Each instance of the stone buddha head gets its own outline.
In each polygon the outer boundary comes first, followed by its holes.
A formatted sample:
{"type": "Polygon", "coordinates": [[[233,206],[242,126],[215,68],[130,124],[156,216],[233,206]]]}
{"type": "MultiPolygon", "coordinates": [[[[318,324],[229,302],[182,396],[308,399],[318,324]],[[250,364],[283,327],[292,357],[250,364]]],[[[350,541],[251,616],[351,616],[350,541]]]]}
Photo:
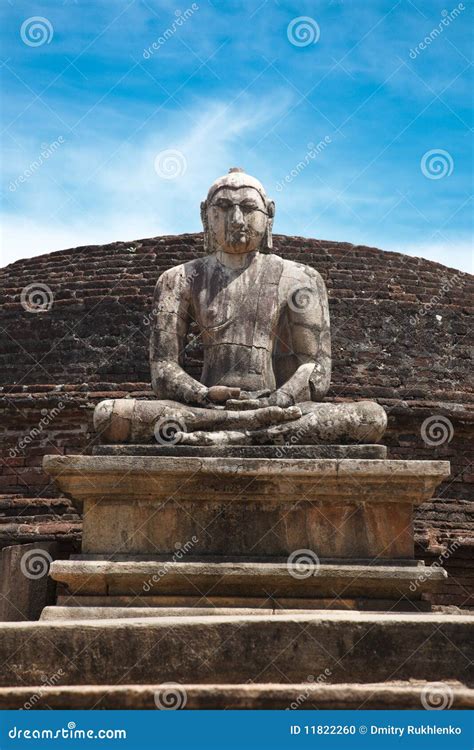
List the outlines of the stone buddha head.
{"type": "Polygon", "coordinates": [[[274,202],[268,199],[261,183],[255,178],[247,174],[241,168],[231,168],[228,174],[217,179],[210,187],[206,200],[201,203],[201,215],[204,231],[204,242],[205,250],[210,253],[220,250],[230,254],[247,254],[256,250],[267,252],[272,249],[272,229],[275,210],[274,202]]]}

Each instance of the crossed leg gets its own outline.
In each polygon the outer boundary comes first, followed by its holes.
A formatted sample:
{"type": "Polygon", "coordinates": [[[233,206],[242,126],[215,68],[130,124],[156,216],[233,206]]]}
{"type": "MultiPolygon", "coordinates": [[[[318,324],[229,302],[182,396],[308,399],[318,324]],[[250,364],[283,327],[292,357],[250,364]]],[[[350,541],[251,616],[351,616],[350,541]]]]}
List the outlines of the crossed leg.
{"type": "Polygon", "coordinates": [[[298,405],[303,416],[295,419],[257,429],[245,430],[219,431],[213,432],[200,430],[188,432],[181,432],[176,435],[177,442],[186,445],[246,445],[279,444],[285,443],[296,444],[363,443],[375,443],[383,436],[387,425],[387,417],[383,407],[372,401],[361,401],[352,403],[336,404],[305,402],[298,405]]]}
{"type": "Polygon", "coordinates": [[[104,400],[96,408],[94,414],[94,426],[105,442],[122,442],[135,443],[157,441],[163,443],[171,442],[186,445],[236,445],[346,443],[366,443],[377,442],[382,436],[387,426],[387,417],[383,408],[375,402],[365,401],[338,404],[307,402],[288,408],[272,407],[243,411],[220,409],[207,409],[188,406],[172,401],[143,401],[135,399],[104,400]]]}
{"type": "Polygon", "coordinates": [[[96,407],[94,413],[94,426],[104,442],[119,443],[145,443],[155,440],[159,442],[184,442],[183,436],[201,436],[201,442],[192,441],[186,444],[210,444],[219,443],[230,444],[230,436],[239,443],[237,435],[257,431],[289,421],[298,420],[303,414],[297,406],[285,408],[274,406],[242,411],[228,410],[220,408],[204,408],[188,406],[174,401],[164,400],[110,399],[100,402],[96,407]],[[220,435],[228,435],[229,439],[215,439],[220,435]]]}

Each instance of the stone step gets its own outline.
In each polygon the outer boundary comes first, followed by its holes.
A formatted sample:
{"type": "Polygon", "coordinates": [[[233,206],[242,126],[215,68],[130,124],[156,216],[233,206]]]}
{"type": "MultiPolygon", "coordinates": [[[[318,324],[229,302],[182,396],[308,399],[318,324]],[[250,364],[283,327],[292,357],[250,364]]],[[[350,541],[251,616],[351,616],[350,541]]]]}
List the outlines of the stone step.
{"type": "Polygon", "coordinates": [[[235,710],[256,709],[325,710],[344,709],[349,710],[368,709],[418,709],[443,706],[454,709],[474,709],[474,690],[466,688],[458,682],[444,683],[410,682],[362,684],[358,683],[324,684],[323,678],[317,683],[315,674],[308,682],[289,685],[280,683],[252,684],[168,684],[80,685],[46,685],[10,688],[0,688],[0,710],[11,709],[27,709],[86,710],[94,709],[127,710],[170,708],[179,709],[228,709],[235,710]]]}
{"type": "MultiPolygon", "coordinates": [[[[409,600],[420,600],[423,593],[435,590],[446,577],[446,572],[440,567],[426,567],[422,564],[399,563],[390,565],[334,564],[319,563],[316,555],[309,550],[300,550],[293,563],[231,562],[190,562],[140,561],[118,562],[80,559],[74,560],[56,560],[51,564],[50,575],[55,581],[66,586],[71,594],[103,596],[101,604],[106,605],[106,597],[113,596],[145,597],[149,595],[214,596],[255,597],[276,599],[301,597],[354,599],[359,597],[373,599],[398,600],[403,597],[409,600]]],[[[311,608],[319,608],[317,601],[311,608]]]]}
{"type": "Polygon", "coordinates": [[[326,674],[330,683],[366,683],[396,680],[457,681],[472,687],[474,680],[474,619],[468,616],[436,614],[380,614],[357,612],[319,612],[313,615],[200,616],[107,620],[46,621],[36,623],[8,623],[0,626],[0,687],[15,687],[42,684],[53,675],[61,674],[61,683],[69,685],[145,684],[167,682],[210,684],[240,683],[307,682],[310,675],[326,674]]]}
{"type": "Polygon", "coordinates": [[[312,615],[327,610],[358,610],[376,612],[380,611],[411,612],[431,611],[430,604],[420,602],[408,602],[394,603],[389,601],[371,600],[362,601],[338,600],[314,600],[311,607],[297,606],[296,608],[263,606],[245,606],[245,599],[236,602],[227,607],[221,606],[166,606],[162,603],[158,606],[91,606],[48,606],[43,609],[40,619],[49,621],[56,620],[133,619],[164,617],[217,616],[251,615],[255,616],[268,615],[280,616],[296,614],[305,614],[312,615]]]}

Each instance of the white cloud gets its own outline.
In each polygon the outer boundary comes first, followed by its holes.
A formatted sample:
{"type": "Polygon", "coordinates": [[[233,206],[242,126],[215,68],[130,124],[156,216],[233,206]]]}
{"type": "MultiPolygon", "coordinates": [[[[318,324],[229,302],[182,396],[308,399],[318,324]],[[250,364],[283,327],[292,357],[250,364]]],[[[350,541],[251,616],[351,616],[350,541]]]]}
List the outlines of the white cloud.
{"type": "MultiPolygon", "coordinates": [[[[289,96],[282,93],[257,100],[244,96],[228,103],[197,100],[188,113],[194,124],[189,129],[189,119],[178,112],[161,112],[159,128],[150,123],[146,137],[122,142],[93,134],[79,145],[66,137],[64,144],[13,192],[5,191],[9,206],[2,216],[3,232],[2,264],[58,249],[166,234],[200,231],[199,205],[211,183],[231,166],[239,165],[242,159],[241,138],[268,128],[289,106],[289,96]],[[169,149],[181,151],[186,169],[175,179],[162,179],[155,170],[156,154],[169,149]]],[[[5,167],[7,185],[18,177],[38,156],[38,146],[30,140],[24,140],[20,150],[9,152],[5,167]]],[[[263,165],[256,162],[245,167],[260,174],[263,165]]]]}

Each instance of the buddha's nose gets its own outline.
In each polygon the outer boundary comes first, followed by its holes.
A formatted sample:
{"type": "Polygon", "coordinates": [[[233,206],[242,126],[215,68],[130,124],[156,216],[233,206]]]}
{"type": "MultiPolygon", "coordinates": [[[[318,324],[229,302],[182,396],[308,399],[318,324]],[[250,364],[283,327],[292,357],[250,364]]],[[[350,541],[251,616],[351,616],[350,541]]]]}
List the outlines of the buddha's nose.
{"type": "Polygon", "coordinates": [[[234,226],[243,226],[244,220],[243,213],[239,205],[235,205],[232,209],[231,218],[231,224],[234,226]]]}

